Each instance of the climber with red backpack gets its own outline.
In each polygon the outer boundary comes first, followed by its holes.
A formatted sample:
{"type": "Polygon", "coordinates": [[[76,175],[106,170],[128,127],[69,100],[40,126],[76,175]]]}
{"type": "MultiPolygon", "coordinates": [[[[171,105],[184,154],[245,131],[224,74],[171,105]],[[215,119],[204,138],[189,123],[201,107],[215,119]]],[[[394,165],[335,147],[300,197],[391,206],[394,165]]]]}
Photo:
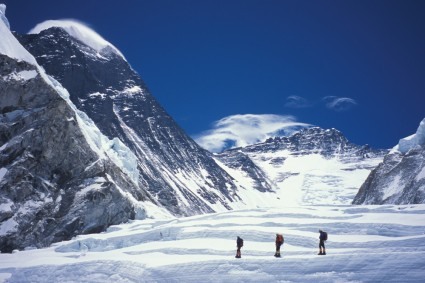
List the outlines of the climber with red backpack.
{"type": "Polygon", "coordinates": [[[282,234],[276,234],[276,238],[275,243],[276,247],[276,251],[274,256],[277,257],[281,257],[280,252],[280,248],[283,244],[284,242],[284,238],[282,234]]]}

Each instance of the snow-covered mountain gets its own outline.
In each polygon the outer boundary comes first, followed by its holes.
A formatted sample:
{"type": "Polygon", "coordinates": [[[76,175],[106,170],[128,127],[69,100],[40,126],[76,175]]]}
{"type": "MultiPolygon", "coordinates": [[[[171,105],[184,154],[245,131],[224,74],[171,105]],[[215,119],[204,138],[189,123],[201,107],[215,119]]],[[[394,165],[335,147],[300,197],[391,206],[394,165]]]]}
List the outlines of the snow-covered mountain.
{"type": "Polygon", "coordinates": [[[97,129],[92,121],[69,100],[68,93],[57,81],[47,75],[28,51],[24,49],[9,30],[4,15],[4,6],[1,6],[0,35],[0,204],[0,251],[9,253],[14,249],[30,246],[46,246],[53,242],[71,238],[77,234],[103,231],[110,225],[136,218],[145,218],[147,213],[142,201],[155,202],[146,191],[137,184],[139,176],[135,155],[117,139],[110,140],[97,129]]]}
{"type": "Polygon", "coordinates": [[[233,209],[232,203],[239,199],[237,189],[231,177],[213,161],[210,153],[200,147],[188,136],[181,129],[152,96],[142,80],[116,48],[93,31],[77,22],[69,21],[47,21],[35,27],[29,35],[22,35],[18,37],[20,41],[35,57],[40,65],[69,91],[71,101],[92,119],[101,132],[110,139],[118,138],[136,154],[139,175],[138,186],[146,189],[158,203],[175,215],[188,215],[233,209]]]}
{"type": "Polygon", "coordinates": [[[360,189],[352,204],[412,204],[425,203],[425,119],[423,119],[420,124],[415,134],[400,140],[398,145],[385,157],[383,163],[372,171],[360,189]]]}
{"type": "Polygon", "coordinates": [[[0,282],[287,282],[422,282],[425,259],[424,231],[425,205],[356,206],[349,204],[370,172],[368,178],[356,196],[355,203],[402,203],[425,202],[425,118],[421,123],[416,134],[402,140],[371,173],[389,151],[351,144],[337,129],[306,128],[291,136],[271,138],[264,142],[214,155],[202,149],[187,136],[156,101],[120,51],[92,30],[75,21],[49,21],[36,26],[30,35],[12,35],[5,14],[5,6],[0,4],[0,250],[11,254],[0,254],[0,282]],[[318,229],[329,232],[326,256],[317,256],[318,229]],[[280,232],[286,237],[281,259],[274,258],[274,234],[280,232]],[[245,239],[241,260],[234,258],[236,235],[245,239]],[[205,214],[189,217],[179,216],[205,214]]]}
{"type": "Polygon", "coordinates": [[[0,60],[0,250],[5,251],[32,246],[46,246],[53,242],[71,238],[77,234],[103,231],[110,225],[136,218],[155,217],[166,215],[182,216],[239,209],[307,204],[349,204],[371,170],[379,163],[386,152],[352,144],[336,129],[306,128],[290,137],[274,138],[255,145],[231,150],[215,155],[203,149],[188,137],[152,96],[138,74],[133,70],[120,51],[92,30],[75,21],[48,21],[36,26],[28,35],[13,35],[4,14],[4,6],[0,6],[0,60]]]}
{"type": "MultiPolygon", "coordinates": [[[[250,201],[259,205],[263,199],[269,206],[320,204],[349,204],[366,178],[370,171],[380,163],[387,152],[386,150],[375,150],[367,146],[358,146],[349,142],[337,129],[322,129],[314,126],[313,128],[304,129],[289,137],[281,137],[271,138],[264,142],[250,146],[229,150],[216,155],[217,160],[235,179],[237,184],[248,191],[254,188],[263,194],[256,193],[250,201]]],[[[241,193],[243,199],[247,195],[241,193]]]]}

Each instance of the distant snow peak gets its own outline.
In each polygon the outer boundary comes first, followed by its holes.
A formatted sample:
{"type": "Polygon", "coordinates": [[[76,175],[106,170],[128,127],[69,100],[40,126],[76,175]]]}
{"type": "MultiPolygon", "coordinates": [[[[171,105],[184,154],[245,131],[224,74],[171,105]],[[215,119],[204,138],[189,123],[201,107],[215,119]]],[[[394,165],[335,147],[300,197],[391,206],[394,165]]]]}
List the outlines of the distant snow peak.
{"type": "Polygon", "coordinates": [[[398,145],[394,149],[397,150],[401,152],[402,153],[406,153],[410,150],[418,146],[422,146],[425,145],[425,117],[420,123],[420,124],[415,134],[412,135],[407,137],[400,140],[398,145]]]}
{"type": "Polygon", "coordinates": [[[52,27],[58,27],[63,29],[71,36],[82,42],[95,50],[100,53],[107,52],[108,50],[112,51],[120,56],[125,60],[124,56],[118,49],[92,29],[85,24],[77,20],[73,19],[62,19],[60,20],[48,20],[38,24],[32,29],[27,33],[32,34],[37,34],[44,30],[48,29],[52,27]]]}

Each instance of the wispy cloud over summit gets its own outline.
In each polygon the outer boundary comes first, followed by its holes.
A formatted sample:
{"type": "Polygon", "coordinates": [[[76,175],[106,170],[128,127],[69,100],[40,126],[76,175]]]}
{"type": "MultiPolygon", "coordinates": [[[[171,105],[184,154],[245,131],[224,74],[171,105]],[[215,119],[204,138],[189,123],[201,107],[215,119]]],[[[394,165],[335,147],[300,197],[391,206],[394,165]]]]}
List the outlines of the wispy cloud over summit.
{"type": "Polygon", "coordinates": [[[242,115],[234,115],[223,118],[215,122],[212,129],[204,132],[194,137],[197,143],[206,149],[212,152],[219,152],[227,148],[245,146],[263,141],[267,138],[282,135],[282,133],[289,134],[301,128],[310,126],[309,124],[298,122],[296,121],[295,117],[270,114],[263,114],[259,115],[251,114],[246,114],[242,115]]]}
{"type": "Polygon", "coordinates": [[[346,111],[357,105],[357,103],[354,99],[345,97],[327,96],[322,99],[325,103],[327,108],[335,111],[340,112],[346,111]]]}
{"type": "Polygon", "coordinates": [[[358,104],[354,99],[348,97],[326,96],[320,99],[320,101],[312,101],[303,97],[293,95],[286,98],[286,102],[284,106],[288,108],[293,108],[297,109],[304,108],[316,107],[318,105],[323,105],[324,102],[325,107],[331,110],[338,112],[343,112],[349,110],[358,104]]]}
{"type": "Polygon", "coordinates": [[[286,100],[285,107],[294,108],[304,108],[311,107],[312,105],[312,103],[306,99],[300,96],[296,96],[295,95],[291,96],[288,96],[286,100]]]}

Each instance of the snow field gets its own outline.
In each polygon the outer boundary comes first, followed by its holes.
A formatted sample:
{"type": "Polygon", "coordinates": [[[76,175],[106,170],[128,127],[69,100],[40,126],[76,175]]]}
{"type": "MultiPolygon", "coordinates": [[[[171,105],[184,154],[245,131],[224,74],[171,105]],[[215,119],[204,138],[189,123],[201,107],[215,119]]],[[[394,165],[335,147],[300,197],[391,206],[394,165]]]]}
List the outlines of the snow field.
{"type": "Polygon", "coordinates": [[[233,208],[240,209],[245,209],[251,207],[265,207],[263,206],[283,207],[305,205],[345,205],[350,204],[372,169],[378,165],[383,159],[379,157],[362,160],[352,160],[345,158],[333,158],[329,159],[319,154],[314,154],[304,155],[296,153],[292,153],[286,150],[282,150],[274,153],[248,154],[252,161],[267,174],[267,178],[273,185],[274,193],[268,193],[260,192],[252,188],[253,181],[242,173],[227,167],[218,161],[215,161],[232,176],[240,187],[245,188],[240,206],[233,208]],[[280,159],[285,161],[274,162],[280,159]]]}
{"type": "Polygon", "coordinates": [[[151,220],[138,220],[110,227],[106,233],[79,236],[72,240],[55,244],[46,249],[32,250],[0,255],[0,282],[312,282],[423,282],[425,259],[425,205],[409,206],[307,206],[283,208],[242,210],[175,219],[151,220]],[[318,229],[328,231],[327,256],[318,256],[318,229]],[[283,233],[286,241],[282,248],[282,258],[273,258],[275,233],[283,233]],[[245,239],[241,259],[235,259],[236,235],[245,239]]]}

